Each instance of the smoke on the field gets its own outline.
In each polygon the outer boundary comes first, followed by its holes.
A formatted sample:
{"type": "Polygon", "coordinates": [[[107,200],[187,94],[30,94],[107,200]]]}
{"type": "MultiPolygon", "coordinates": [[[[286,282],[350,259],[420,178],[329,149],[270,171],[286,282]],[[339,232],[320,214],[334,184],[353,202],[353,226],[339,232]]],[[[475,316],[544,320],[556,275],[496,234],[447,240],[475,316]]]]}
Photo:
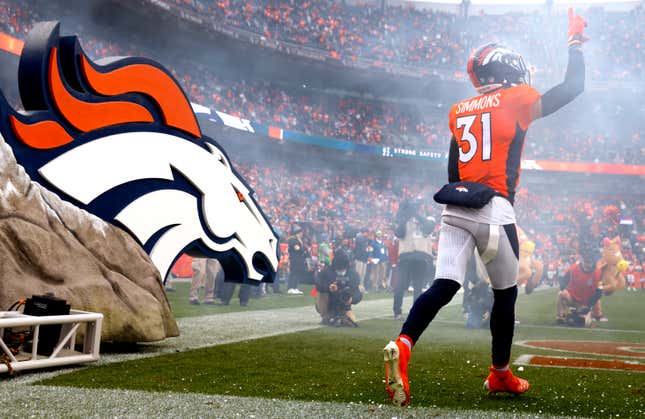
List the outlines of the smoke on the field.
{"type": "MultiPolygon", "coordinates": [[[[444,152],[450,134],[447,130],[447,111],[453,102],[476,93],[468,83],[461,82],[397,78],[389,74],[379,77],[345,68],[334,71],[306,64],[301,59],[270,53],[260,48],[224,42],[161,14],[141,10],[138,1],[67,0],[28,0],[42,20],[60,20],[62,33],[77,33],[88,54],[95,59],[124,53],[150,57],[172,68],[185,89],[194,97],[200,97],[206,106],[213,107],[212,93],[225,93],[212,79],[223,85],[248,81],[265,83],[277,93],[259,98],[251,88],[241,90],[251,104],[271,106],[268,102],[280,101],[278,90],[306,98],[309,103],[334,106],[342,96],[351,100],[373,101],[374,117],[382,117],[388,105],[405,109],[416,119],[430,125],[433,133],[422,146],[444,152]],[[195,82],[187,76],[193,74],[211,75],[195,82]]],[[[643,39],[632,39],[634,29],[645,25],[644,12],[603,12],[600,8],[580,11],[589,21],[588,35],[591,39],[585,47],[588,90],[571,105],[531,126],[524,149],[531,154],[544,154],[545,141],[557,141],[565,147],[572,136],[586,136],[588,146],[604,158],[603,162],[644,164],[642,147],[618,156],[606,138],[638,135],[645,139],[645,104],[643,100],[642,75],[645,70],[645,47],[643,39]],[[641,83],[632,83],[633,65],[623,64],[619,57],[627,57],[629,63],[640,60],[641,83]],[[610,34],[602,32],[607,20],[619,28],[610,34]],[[607,42],[607,36],[621,36],[614,42],[607,42]],[[601,50],[599,45],[611,46],[611,50],[601,50]]],[[[468,18],[457,15],[446,17],[444,22],[462,42],[442,68],[454,72],[453,64],[460,61],[463,71],[471,49],[487,42],[498,41],[520,52],[531,69],[535,85],[541,93],[563,80],[567,59],[567,15],[561,10],[550,12],[545,9],[520,17],[516,14],[486,16],[473,9],[468,18]],[[524,31],[507,31],[508,25],[516,25],[520,19],[525,26],[524,31]]],[[[445,181],[436,177],[429,178],[421,165],[400,159],[366,161],[344,153],[333,154],[308,146],[274,144],[263,148],[250,146],[249,134],[222,129],[208,134],[221,141],[235,162],[247,165],[256,164],[286,166],[294,172],[319,171],[333,177],[339,174],[375,178],[374,182],[395,181],[397,186],[407,182],[426,183],[428,192],[445,181]]],[[[401,131],[383,129],[382,144],[401,143],[414,147],[419,147],[416,137],[406,142],[401,131]]],[[[565,187],[556,181],[550,184],[532,184],[529,174],[522,181],[553,194],[564,194],[565,187]]],[[[426,40],[430,49],[446,45],[439,34],[445,28],[440,27],[426,40]]],[[[310,126],[278,120],[275,125],[294,126],[310,134],[322,134],[310,126]]],[[[548,230],[559,226],[555,220],[543,220],[542,227],[548,230]]],[[[399,36],[405,38],[410,28],[399,26],[399,36]]],[[[566,160],[566,155],[552,155],[551,160],[566,160]]],[[[634,195],[642,194],[642,187],[635,185],[634,195]]],[[[582,190],[568,190],[572,194],[580,194],[582,190]]],[[[254,114],[240,116],[253,120],[254,114]]],[[[536,233],[528,226],[528,234],[536,233]]]]}

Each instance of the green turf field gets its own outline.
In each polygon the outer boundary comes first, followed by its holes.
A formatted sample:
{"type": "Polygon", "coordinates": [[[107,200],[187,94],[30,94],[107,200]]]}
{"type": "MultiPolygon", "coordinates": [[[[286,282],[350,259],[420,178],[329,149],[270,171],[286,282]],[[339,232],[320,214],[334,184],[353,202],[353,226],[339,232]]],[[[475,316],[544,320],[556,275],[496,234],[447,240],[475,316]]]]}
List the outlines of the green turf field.
{"type": "MultiPolygon", "coordinates": [[[[300,307],[313,305],[314,299],[311,295],[312,285],[302,284],[299,287],[304,295],[287,295],[283,288],[283,294],[274,294],[270,293],[260,298],[251,298],[247,307],[240,307],[238,296],[239,287],[237,287],[235,293],[228,306],[224,306],[215,304],[211,305],[202,304],[198,305],[191,305],[189,302],[189,296],[190,284],[186,282],[174,283],[174,291],[167,293],[168,297],[173,313],[177,318],[190,317],[232,312],[300,307]]],[[[364,295],[364,300],[369,300],[383,298],[391,298],[391,296],[382,292],[375,292],[364,295]]],[[[201,292],[199,297],[202,298],[201,292]]]]}
{"type": "MultiPolygon", "coordinates": [[[[401,323],[390,319],[363,321],[358,329],[324,328],[109,365],[92,367],[46,380],[41,384],[99,388],[111,388],[235,395],[272,398],[380,404],[387,402],[383,383],[381,349],[386,341],[397,334],[401,323]]],[[[469,330],[465,328],[458,307],[450,307],[443,311],[415,348],[410,368],[412,405],[460,409],[471,409],[549,415],[604,417],[645,417],[645,373],[536,367],[529,366],[520,374],[532,382],[531,391],[519,397],[489,396],[481,389],[489,364],[489,334],[487,330],[469,330]]],[[[553,326],[555,289],[519,299],[519,314],[521,322],[516,331],[516,340],[547,339],[587,340],[645,343],[644,303],[645,293],[620,293],[604,300],[605,312],[611,320],[596,329],[576,329],[553,326]]],[[[522,353],[543,354],[563,354],[557,352],[513,346],[513,360],[522,353]]]]}

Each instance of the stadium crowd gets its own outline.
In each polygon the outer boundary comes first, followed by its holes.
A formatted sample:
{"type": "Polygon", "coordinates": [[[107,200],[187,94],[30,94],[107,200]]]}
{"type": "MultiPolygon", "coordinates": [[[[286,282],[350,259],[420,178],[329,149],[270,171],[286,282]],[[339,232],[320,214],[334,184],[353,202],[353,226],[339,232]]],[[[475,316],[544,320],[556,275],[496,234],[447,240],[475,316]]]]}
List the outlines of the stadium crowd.
{"type": "Polygon", "coordinates": [[[304,133],[370,144],[416,147],[445,146],[449,137],[448,130],[442,120],[436,116],[436,110],[428,114],[419,106],[358,98],[350,96],[342,97],[311,92],[307,93],[289,93],[283,89],[265,82],[233,81],[221,80],[205,71],[198,71],[191,75],[184,73],[178,76],[193,100],[223,112],[258,122],[304,133]]]}
{"type": "MultiPolygon", "coordinates": [[[[565,33],[566,17],[562,15],[521,13],[498,15],[487,15],[483,12],[473,13],[465,20],[455,14],[407,5],[387,5],[382,9],[379,1],[350,3],[334,0],[174,0],[178,6],[223,23],[260,34],[266,37],[328,51],[331,57],[352,59],[363,58],[415,66],[442,66],[461,71],[471,49],[484,42],[503,40],[521,51],[531,51],[530,62],[554,63],[552,46],[560,44],[559,34],[565,33]]],[[[640,6],[628,13],[614,13],[596,9],[589,10],[589,36],[596,41],[589,54],[605,57],[602,68],[596,68],[594,76],[640,80],[645,70],[643,66],[645,28],[643,24],[643,10],[640,6]]],[[[549,73],[560,66],[546,67],[539,69],[549,73]]]]}
{"type": "MultiPolygon", "coordinates": [[[[403,201],[420,196],[427,204],[426,213],[433,220],[439,220],[441,207],[431,201],[440,184],[429,184],[424,180],[388,180],[357,176],[341,176],[321,171],[294,172],[283,166],[247,166],[241,166],[240,171],[255,190],[260,206],[267,209],[267,215],[283,240],[287,240],[296,224],[309,226],[303,240],[307,245],[311,255],[315,255],[324,241],[334,248],[355,246],[357,234],[363,234],[373,240],[380,232],[389,251],[386,271],[390,273],[397,260],[394,215],[403,201]]],[[[629,263],[629,274],[640,277],[645,267],[645,204],[637,197],[616,196],[588,197],[581,195],[536,193],[521,188],[516,200],[518,223],[536,245],[535,256],[547,266],[544,282],[555,287],[557,273],[565,270],[576,258],[577,239],[582,235],[597,237],[599,250],[601,239],[620,236],[623,256],[629,263]]]]}
{"type": "MultiPolygon", "coordinates": [[[[263,81],[221,79],[207,66],[176,62],[171,68],[193,102],[254,121],[304,133],[371,144],[446,151],[450,137],[445,120],[447,109],[435,106],[394,102],[290,89],[263,81]]],[[[645,149],[642,142],[643,132],[636,129],[608,130],[596,126],[569,131],[542,129],[529,131],[524,156],[529,159],[545,159],[610,163],[641,164],[645,159],[645,149]]],[[[0,28],[10,34],[24,38],[34,22],[40,19],[39,12],[15,0],[0,0],[0,28]]],[[[92,35],[92,28],[85,28],[80,21],[76,31],[82,34],[81,41],[86,51],[92,58],[145,53],[113,42],[104,41],[92,35]]],[[[429,21],[447,22],[456,19],[451,15],[407,8],[388,8],[386,14],[393,13],[398,18],[396,27],[423,27],[429,21]],[[401,19],[413,21],[413,25],[403,25],[401,19]]],[[[180,5],[214,13],[221,18],[236,16],[235,10],[246,8],[237,1],[207,2],[177,0],[180,5]]],[[[276,7],[291,17],[303,13],[324,14],[320,4],[329,2],[305,2],[307,8],[292,7],[301,3],[294,0],[293,5],[286,8],[276,7]]],[[[619,61],[644,63],[643,50],[637,41],[631,48],[610,49],[612,55],[624,50],[625,57],[613,57],[619,61]]],[[[582,113],[594,120],[606,118],[607,110],[602,107],[589,108],[580,103],[582,113]]],[[[635,118],[632,109],[611,109],[615,118],[635,118]]],[[[332,8],[349,7],[370,15],[377,12],[369,6],[344,6],[334,3],[332,8]]],[[[501,19],[511,24],[514,20],[505,15],[485,17],[488,19],[501,19]]],[[[624,16],[624,20],[644,16],[639,10],[624,16]]],[[[253,16],[258,7],[250,2],[252,11],[248,12],[253,16]]],[[[529,32],[523,36],[528,42],[533,39],[529,32]]],[[[461,58],[467,57],[467,52],[461,48],[461,58]]],[[[274,2],[265,5],[272,10],[274,2]]],[[[629,33],[620,39],[631,39],[629,33]]],[[[530,28],[539,26],[536,21],[530,28]]]]}

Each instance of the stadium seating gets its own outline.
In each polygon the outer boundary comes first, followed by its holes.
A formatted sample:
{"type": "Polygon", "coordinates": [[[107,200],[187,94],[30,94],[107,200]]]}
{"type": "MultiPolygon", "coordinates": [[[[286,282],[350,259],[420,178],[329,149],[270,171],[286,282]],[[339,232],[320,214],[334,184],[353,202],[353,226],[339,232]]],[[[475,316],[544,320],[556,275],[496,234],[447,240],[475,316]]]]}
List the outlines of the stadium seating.
{"type": "MultiPolygon", "coordinates": [[[[342,51],[368,56],[378,50],[372,58],[400,60],[408,64],[450,66],[462,69],[470,46],[483,42],[483,35],[518,39],[517,47],[532,51],[544,51],[544,57],[529,57],[536,62],[555,62],[545,45],[553,45],[549,37],[553,35],[549,29],[565,24],[557,19],[557,25],[543,25],[542,17],[529,15],[475,16],[470,19],[468,34],[458,31],[459,23],[455,15],[405,7],[387,7],[384,14],[370,6],[350,6],[327,0],[319,2],[231,1],[175,0],[177,7],[202,13],[231,24],[253,30],[260,27],[277,28],[276,36],[292,41],[295,36],[304,44],[329,49],[338,42],[342,51]],[[345,21],[332,19],[342,7],[345,21]],[[403,51],[405,56],[394,56],[390,51],[403,51]],[[329,34],[321,38],[319,30],[329,34]]],[[[263,81],[221,79],[205,66],[176,62],[171,67],[193,101],[218,110],[265,124],[309,134],[364,143],[445,151],[450,137],[445,118],[447,110],[418,105],[291,90],[263,81]]],[[[541,129],[529,131],[524,158],[533,159],[631,164],[642,164],[645,150],[642,144],[643,132],[625,129],[618,133],[582,127],[571,131],[541,129]]],[[[628,14],[596,13],[591,14],[593,32],[598,34],[589,54],[609,51],[611,60],[601,60],[607,64],[615,63],[620,72],[616,78],[642,77],[645,48],[641,43],[644,35],[643,26],[626,24],[644,16],[641,9],[628,14]],[[608,36],[619,28],[628,28],[621,36],[608,36]]],[[[33,23],[39,19],[38,13],[17,0],[0,0],[1,30],[18,37],[24,37],[33,23]]],[[[141,45],[134,50],[96,38],[90,30],[82,36],[83,46],[93,58],[118,55],[145,54],[145,46],[141,45]]],[[[606,109],[595,109],[600,118],[606,116],[606,109]]],[[[624,109],[619,117],[630,117],[624,109]]],[[[558,70],[565,64],[556,60],[558,70]]],[[[590,72],[604,71],[594,66],[590,72]]],[[[587,107],[579,112],[588,113],[587,107]]],[[[546,74],[553,70],[543,69],[546,74]]]]}
{"type": "MultiPolygon", "coordinates": [[[[337,57],[366,58],[387,62],[424,66],[428,65],[463,68],[469,51],[475,46],[493,40],[502,40],[521,50],[535,51],[534,62],[544,63],[541,71],[551,72],[560,66],[549,66],[553,61],[552,45],[558,45],[559,37],[566,25],[566,15],[520,14],[491,15],[472,13],[466,21],[452,13],[389,4],[381,11],[380,2],[349,4],[334,0],[277,0],[174,0],[177,7],[198,13],[215,21],[258,33],[270,38],[324,50],[337,57]]],[[[595,75],[612,78],[640,80],[643,74],[643,37],[645,29],[642,24],[642,7],[630,13],[605,12],[601,9],[592,9],[589,13],[589,36],[596,41],[591,54],[603,54],[605,67],[594,69],[595,75]]]]}

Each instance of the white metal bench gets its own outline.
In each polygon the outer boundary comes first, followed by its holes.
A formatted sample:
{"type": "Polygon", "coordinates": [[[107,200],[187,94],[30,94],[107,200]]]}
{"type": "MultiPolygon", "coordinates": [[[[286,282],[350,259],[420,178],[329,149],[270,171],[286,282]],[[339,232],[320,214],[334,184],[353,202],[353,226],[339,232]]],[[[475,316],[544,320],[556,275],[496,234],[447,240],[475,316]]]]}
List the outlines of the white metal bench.
{"type": "Polygon", "coordinates": [[[42,316],[31,316],[15,311],[0,311],[0,349],[3,355],[4,362],[0,364],[0,373],[66,365],[97,361],[99,357],[102,321],[103,317],[101,313],[88,312],[77,310],[70,310],[70,315],[42,316]],[[4,330],[11,328],[20,328],[31,327],[33,334],[31,351],[13,354],[4,339],[4,330]],[[38,351],[40,327],[44,325],[62,325],[60,339],[49,356],[39,355],[38,351]],[[75,350],[76,334],[82,323],[86,324],[83,344],[80,352],[75,350]]]}

